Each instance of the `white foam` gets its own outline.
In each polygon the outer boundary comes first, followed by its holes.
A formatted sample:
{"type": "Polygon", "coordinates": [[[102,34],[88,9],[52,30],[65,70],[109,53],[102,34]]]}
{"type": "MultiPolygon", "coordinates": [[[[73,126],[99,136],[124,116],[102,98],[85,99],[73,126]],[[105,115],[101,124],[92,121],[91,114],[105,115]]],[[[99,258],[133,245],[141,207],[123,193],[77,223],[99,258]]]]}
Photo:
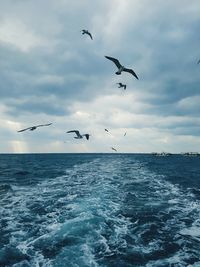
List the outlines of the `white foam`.
{"type": "MultiPolygon", "coordinates": [[[[129,245],[133,251],[137,250],[141,253],[150,253],[160,249],[159,244],[159,237],[148,243],[145,247],[141,242],[141,235],[151,227],[152,223],[142,223],[140,219],[132,223],[127,217],[118,215],[125,206],[128,195],[124,187],[134,185],[144,189],[141,191],[134,191],[129,193],[135,195],[135,202],[131,208],[135,205],[140,205],[141,210],[145,207],[151,206],[148,210],[162,208],[164,213],[169,215],[169,219],[165,221],[165,226],[161,230],[165,232],[169,231],[175,226],[182,235],[189,235],[196,238],[200,238],[200,229],[197,224],[190,227],[186,228],[182,218],[189,218],[194,221],[199,215],[199,202],[195,201],[191,196],[182,192],[181,188],[166,181],[164,176],[150,172],[146,167],[135,164],[133,170],[129,163],[117,158],[109,162],[98,160],[73,167],[67,171],[65,176],[61,176],[53,179],[44,181],[34,187],[14,187],[15,192],[11,197],[11,202],[4,206],[7,213],[8,229],[16,233],[16,238],[10,241],[13,243],[19,242],[17,247],[24,253],[31,249],[32,257],[32,266],[53,266],[52,262],[45,259],[34,247],[37,241],[43,240],[58,240],[69,236],[78,237],[80,243],[76,246],[75,256],[82,257],[79,253],[80,250],[84,252],[84,262],[89,266],[98,266],[95,257],[94,244],[102,244],[103,250],[100,256],[111,255],[125,248],[129,245]],[[40,204],[46,209],[44,213],[37,214],[33,220],[33,228],[38,226],[39,230],[36,236],[26,237],[27,233],[18,229],[23,226],[20,221],[20,214],[31,214],[29,207],[33,204],[40,204]],[[126,178],[122,180],[121,170],[127,166],[129,172],[126,178]],[[130,237],[134,240],[134,244],[127,244],[126,236],[130,237]],[[131,231],[136,228],[138,233],[134,234],[131,231]],[[108,236],[104,235],[106,231],[110,232],[108,236]],[[66,197],[59,193],[66,192],[66,197]],[[170,216],[171,211],[174,215],[170,216]]],[[[162,266],[163,262],[176,264],[183,262],[184,254],[178,251],[173,257],[151,262],[146,266],[162,266]]],[[[70,249],[74,249],[74,246],[65,248],[70,254],[70,249]]],[[[74,262],[74,266],[78,265],[74,262]]]]}
{"type": "Polygon", "coordinates": [[[180,234],[184,235],[188,235],[194,237],[200,237],[200,227],[195,226],[191,226],[193,227],[182,229],[180,232],[180,234]]]}

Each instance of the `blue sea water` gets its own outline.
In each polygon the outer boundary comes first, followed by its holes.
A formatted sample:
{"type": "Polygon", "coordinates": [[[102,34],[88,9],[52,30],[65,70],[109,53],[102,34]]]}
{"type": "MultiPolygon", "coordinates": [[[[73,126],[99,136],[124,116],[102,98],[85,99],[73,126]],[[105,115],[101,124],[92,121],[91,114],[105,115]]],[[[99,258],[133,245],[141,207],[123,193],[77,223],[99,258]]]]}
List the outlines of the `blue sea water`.
{"type": "Polygon", "coordinates": [[[158,267],[168,267],[200,266],[200,157],[186,157],[179,155],[173,155],[169,157],[158,157],[148,154],[112,154],[44,154],[0,155],[0,266],[29,267],[43,266],[68,267],[131,267],[135,266],[158,267]]]}

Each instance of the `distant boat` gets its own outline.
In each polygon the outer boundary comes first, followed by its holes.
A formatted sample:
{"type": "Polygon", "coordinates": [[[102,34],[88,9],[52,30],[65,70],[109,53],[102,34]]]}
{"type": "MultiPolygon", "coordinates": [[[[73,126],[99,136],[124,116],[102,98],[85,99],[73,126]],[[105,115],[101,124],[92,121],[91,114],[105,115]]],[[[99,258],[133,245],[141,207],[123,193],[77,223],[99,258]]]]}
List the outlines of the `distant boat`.
{"type": "Polygon", "coordinates": [[[172,154],[173,153],[161,152],[162,153],[155,152],[150,153],[155,156],[162,156],[160,157],[171,156],[172,154]]]}
{"type": "Polygon", "coordinates": [[[184,156],[200,156],[200,153],[198,152],[186,152],[184,153],[180,153],[184,156]]]}

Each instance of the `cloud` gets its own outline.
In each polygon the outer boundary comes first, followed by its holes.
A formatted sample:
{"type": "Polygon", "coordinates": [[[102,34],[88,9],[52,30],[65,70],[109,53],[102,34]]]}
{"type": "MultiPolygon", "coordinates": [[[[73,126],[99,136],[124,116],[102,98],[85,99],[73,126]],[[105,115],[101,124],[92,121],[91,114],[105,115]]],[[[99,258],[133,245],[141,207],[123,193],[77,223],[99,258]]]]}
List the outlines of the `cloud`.
{"type": "Polygon", "coordinates": [[[41,39],[32,33],[30,31],[21,21],[17,20],[13,20],[7,19],[2,22],[1,21],[0,34],[0,41],[9,45],[11,45],[19,49],[23,52],[27,52],[31,49],[41,44],[42,43],[42,39],[41,39]]]}
{"type": "Polygon", "coordinates": [[[0,90],[1,130],[1,139],[5,140],[4,151],[16,151],[16,147],[21,151],[49,151],[64,152],[63,141],[67,129],[81,128],[80,130],[93,132],[91,142],[81,143],[67,143],[67,151],[107,151],[108,147],[115,145],[121,147],[121,151],[149,151],[162,149],[178,151],[183,148],[188,149],[199,145],[198,137],[200,112],[199,105],[199,86],[200,82],[199,67],[196,63],[200,57],[198,32],[200,7],[198,0],[189,3],[185,0],[170,0],[166,2],[143,0],[128,0],[123,2],[118,0],[92,2],[88,0],[81,2],[64,0],[56,1],[50,0],[38,1],[9,0],[0,3],[0,72],[1,86],[0,90]],[[13,125],[24,126],[41,121],[45,123],[52,121],[51,131],[42,130],[35,134],[16,135],[16,128],[11,129],[8,122],[14,123],[13,125]],[[139,77],[139,82],[126,72],[119,76],[115,75],[116,67],[103,56],[113,56],[119,59],[121,63],[134,69],[139,77]],[[90,30],[94,37],[93,42],[79,31],[84,28],[90,30]],[[122,82],[127,84],[127,91],[117,88],[116,82],[122,82]],[[108,127],[112,129],[112,135],[106,137],[103,129],[108,127]],[[122,138],[124,130],[128,130],[127,139],[122,138]]]}

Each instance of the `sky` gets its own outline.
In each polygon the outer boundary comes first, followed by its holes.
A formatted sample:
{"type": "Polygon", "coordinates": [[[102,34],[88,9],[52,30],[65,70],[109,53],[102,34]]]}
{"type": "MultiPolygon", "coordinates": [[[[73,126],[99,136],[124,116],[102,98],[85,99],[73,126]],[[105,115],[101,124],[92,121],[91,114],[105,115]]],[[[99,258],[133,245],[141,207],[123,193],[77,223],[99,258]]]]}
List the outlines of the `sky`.
{"type": "Polygon", "coordinates": [[[112,152],[110,147],[114,147],[121,153],[167,152],[176,153],[191,151],[200,152],[200,64],[196,64],[200,58],[200,37],[199,33],[200,17],[200,5],[199,0],[170,0],[166,1],[154,0],[86,0],[80,1],[58,0],[8,0],[0,2],[0,153],[87,153],[112,152]],[[134,69],[140,80],[135,79],[131,74],[125,72],[120,75],[116,75],[117,67],[104,56],[118,58],[122,65],[134,69]],[[73,139],[74,135],[65,133],[74,129],[91,134],[90,140],[82,139],[73,139]],[[32,131],[16,132],[32,125],[52,123],[50,127],[42,127],[32,131]],[[86,35],[81,34],[82,29],[88,29],[93,36],[93,41],[86,35]],[[117,82],[121,82],[127,85],[127,89],[118,88],[117,82]]]}

